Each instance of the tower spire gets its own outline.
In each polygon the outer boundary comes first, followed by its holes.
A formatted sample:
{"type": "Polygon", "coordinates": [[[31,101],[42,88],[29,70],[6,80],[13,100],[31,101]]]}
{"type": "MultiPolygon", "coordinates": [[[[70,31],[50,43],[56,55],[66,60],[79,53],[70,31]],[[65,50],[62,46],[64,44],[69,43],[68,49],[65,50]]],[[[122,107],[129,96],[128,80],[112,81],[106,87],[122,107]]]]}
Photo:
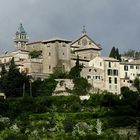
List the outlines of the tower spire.
{"type": "Polygon", "coordinates": [[[25,30],[23,26],[21,21],[20,20],[20,24],[17,31],[15,35],[16,35],[15,40],[14,38],[15,45],[17,50],[23,50],[25,46],[28,41],[27,35],[25,30]]]}

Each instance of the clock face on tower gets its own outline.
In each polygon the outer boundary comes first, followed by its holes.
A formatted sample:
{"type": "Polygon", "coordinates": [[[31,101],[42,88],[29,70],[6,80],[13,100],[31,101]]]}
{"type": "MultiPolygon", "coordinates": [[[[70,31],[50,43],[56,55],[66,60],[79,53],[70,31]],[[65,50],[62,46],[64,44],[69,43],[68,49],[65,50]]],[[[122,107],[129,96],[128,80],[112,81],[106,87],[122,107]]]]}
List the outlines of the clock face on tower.
{"type": "Polygon", "coordinates": [[[85,46],[87,45],[87,39],[85,38],[83,39],[82,40],[82,45],[85,46]]]}

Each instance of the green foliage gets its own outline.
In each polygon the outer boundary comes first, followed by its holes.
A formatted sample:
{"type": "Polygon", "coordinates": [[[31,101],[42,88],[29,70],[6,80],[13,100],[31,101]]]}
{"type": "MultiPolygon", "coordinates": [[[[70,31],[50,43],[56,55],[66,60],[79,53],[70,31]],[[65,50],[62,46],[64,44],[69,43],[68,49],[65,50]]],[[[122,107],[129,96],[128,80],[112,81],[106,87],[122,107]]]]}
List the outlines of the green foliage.
{"type": "Polygon", "coordinates": [[[69,73],[69,78],[73,79],[78,78],[80,77],[80,73],[83,67],[83,65],[79,63],[79,56],[77,56],[77,58],[75,66],[71,68],[70,72],[69,73]]]}
{"type": "Polygon", "coordinates": [[[133,126],[136,124],[136,118],[135,117],[127,116],[121,116],[119,117],[112,117],[108,118],[108,125],[111,127],[120,127],[133,126]]]}
{"type": "Polygon", "coordinates": [[[63,122],[65,132],[67,133],[68,132],[72,132],[73,130],[73,121],[70,119],[66,118],[63,122]]]}
{"type": "Polygon", "coordinates": [[[29,87],[29,79],[26,75],[25,73],[20,73],[18,68],[16,66],[14,60],[14,58],[12,58],[11,63],[9,69],[9,71],[5,74],[1,76],[0,81],[0,90],[5,93],[7,97],[18,97],[23,95],[23,84],[25,84],[26,85],[26,89],[30,88],[29,87]]]}
{"type": "Polygon", "coordinates": [[[110,53],[109,57],[115,58],[116,59],[120,61],[121,61],[121,54],[120,56],[118,48],[115,48],[114,45],[110,53]]]}
{"type": "Polygon", "coordinates": [[[140,94],[140,80],[137,76],[134,81],[134,85],[137,89],[140,94]]]}
{"type": "Polygon", "coordinates": [[[86,95],[90,89],[91,87],[92,86],[88,83],[87,79],[86,79],[82,77],[78,77],[80,78],[76,78],[72,81],[74,82],[74,86],[73,93],[76,95],[86,95]]]}
{"type": "Polygon", "coordinates": [[[32,88],[33,96],[48,96],[52,95],[52,94],[56,87],[57,83],[57,81],[56,81],[51,77],[42,81],[41,80],[37,80],[32,83],[32,88]]]}
{"type": "Polygon", "coordinates": [[[93,106],[97,107],[97,106],[101,105],[101,100],[103,95],[101,94],[95,93],[97,94],[91,94],[90,98],[86,103],[87,106],[93,106]]]}
{"type": "Polygon", "coordinates": [[[35,51],[31,51],[29,54],[32,59],[35,58],[37,58],[42,55],[42,51],[38,51],[34,50],[35,51]]]}
{"type": "Polygon", "coordinates": [[[115,95],[111,93],[107,92],[107,93],[103,95],[101,101],[101,105],[107,107],[111,108],[116,106],[119,105],[120,101],[119,100],[119,96],[115,95]]]}
{"type": "Polygon", "coordinates": [[[56,79],[63,79],[68,78],[68,73],[62,68],[62,64],[61,66],[56,66],[56,67],[53,72],[54,73],[50,75],[51,78],[56,79]]]}
{"type": "Polygon", "coordinates": [[[14,131],[9,129],[7,129],[3,130],[0,134],[0,140],[26,140],[28,139],[26,135],[19,133],[18,133],[14,131]],[[2,138],[3,139],[1,139],[1,138],[2,138]]]}
{"type": "Polygon", "coordinates": [[[0,99],[0,114],[6,116],[4,115],[8,115],[6,113],[9,109],[9,105],[7,101],[8,100],[0,99]]]}

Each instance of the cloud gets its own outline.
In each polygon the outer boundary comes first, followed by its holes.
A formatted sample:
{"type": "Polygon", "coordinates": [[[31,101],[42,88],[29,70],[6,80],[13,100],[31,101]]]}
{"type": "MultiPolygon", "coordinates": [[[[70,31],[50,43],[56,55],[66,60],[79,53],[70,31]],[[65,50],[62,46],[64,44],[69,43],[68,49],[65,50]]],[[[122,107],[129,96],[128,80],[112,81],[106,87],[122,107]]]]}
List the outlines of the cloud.
{"type": "Polygon", "coordinates": [[[81,33],[83,24],[85,25],[88,33],[91,38],[96,42],[101,44],[103,48],[103,54],[107,55],[113,45],[119,48],[121,52],[122,52],[128,49],[134,49],[140,51],[139,49],[140,41],[139,37],[140,33],[140,21],[139,17],[140,1],[138,0],[116,0],[118,1],[110,0],[71,0],[73,1],[67,0],[27,0],[21,1],[17,0],[13,0],[10,3],[9,0],[4,1],[0,1],[0,52],[9,51],[14,49],[13,38],[19,24],[21,18],[25,28],[31,41],[36,40],[40,40],[47,39],[53,37],[62,37],[68,39],[74,39],[79,37],[81,33]]]}

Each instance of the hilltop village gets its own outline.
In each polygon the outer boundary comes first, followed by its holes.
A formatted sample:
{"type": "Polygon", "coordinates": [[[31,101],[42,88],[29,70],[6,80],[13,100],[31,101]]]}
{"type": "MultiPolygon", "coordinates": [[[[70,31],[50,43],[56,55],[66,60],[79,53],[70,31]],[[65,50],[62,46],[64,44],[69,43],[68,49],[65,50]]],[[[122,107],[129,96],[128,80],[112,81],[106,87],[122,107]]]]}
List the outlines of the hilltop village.
{"type": "MultiPolygon", "coordinates": [[[[81,72],[81,76],[87,79],[91,85],[93,91],[107,91],[111,92],[115,94],[120,94],[121,87],[125,86],[129,87],[134,90],[135,90],[133,86],[133,82],[136,77],[140,77],[140,59],[130,59],[123,57],[121,62],[118,60],[111,57],[102,57],[101,53],[102,49],[101,45],[97,43],[89,37],[84,26],[82,33],[78,39],[72,40],[68,40],[60,38],[51,38],[51,39],[29,42],[27,34],[21,22],[20,24],[14,38],[15,46],[15,51],[6,53],[0,55],[0,68],[1,70],[3,63],[8,71],[10,62],[13,58],[21,73],[23,71],[29,75],[33,77],[33,79],[44,79],[54,72],[55,69],[61,67],[62,71],[69,72],[70,70],[75,64],[78,56],[80,64],[84,66],[81,72]]],[[[64,79],[65,82],[69,87],[71,83],[69,79],[64,79]]]]}

